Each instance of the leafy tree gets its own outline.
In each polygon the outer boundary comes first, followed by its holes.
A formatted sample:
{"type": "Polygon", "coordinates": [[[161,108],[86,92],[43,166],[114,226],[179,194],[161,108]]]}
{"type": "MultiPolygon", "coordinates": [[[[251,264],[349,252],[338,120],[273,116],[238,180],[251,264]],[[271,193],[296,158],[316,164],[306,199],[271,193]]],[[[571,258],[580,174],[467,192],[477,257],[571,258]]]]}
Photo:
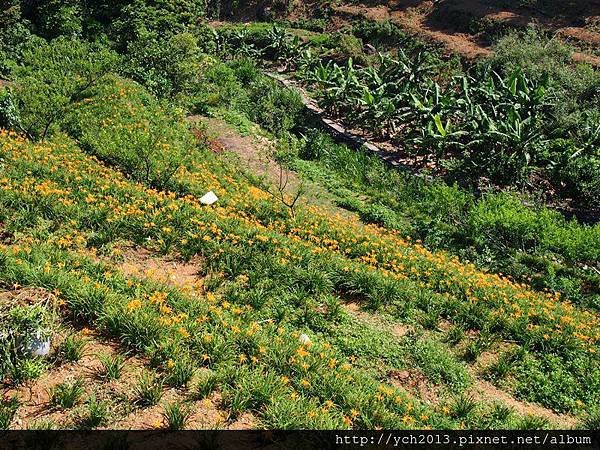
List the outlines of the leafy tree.
{"type": "Polygon", "coordinates": [[[189,163],[195,142],[180,109],[174,107],[168,102],[159,101],[138,83],[109,74],[96,86],[90,90],[90,98],[73,106],[65,121],[65,130],[80,142],[83,148],[109,164],[117,166],[131,177],[159,189],[169,188],[176,190],[178,185],[172,179],[176,172],[189,163]]]}
{"type": "Polygon", "coordinates": [[[112,52],[100,46],[62,37],[47,44],[30,46],[23,51],[23,64],[14,69],[15,81],[11,89],[19,114],[18,127],[32,140],[43,140],[54,125],[62,120],[71,104],[84,98],[88,90],[112,68],[118,57],[112,52]]]}
{"type": "Polygon", "coordinates": [[[83,31],[83,7],[80,0],[47,0],[41,2],[36,12],[37,25],[41,34],[47,38],[54,38],[60,36],[81,36],[83,31]]]}
{"type": "Polygon", "coordinates": [[[168,38],[174,35],[188,31],[195,27],[203,16],[205,8],[205,0],[157,0],[151,1],[133,0],[124,5],[120,12],[119,17],[112,26],[112,35],[121,49],[127,48],[128,44],[143,37],[149,32],[161,38],[168,38]]]}
{"type": "Polygon", "coordinates": [[[24,45],[32,39],[31,28],[31,24],[23,16],[19,1],[0,1],[0,17],[3,17],[0,21],[0,76],[7,77],[10,71],[10,62],[19,59],[20,53],[24,45]]]}
{"type": "Polygon", "coordinates": [[[143,31],[140,37],[128,45],[128,57],[124,72],[126,76],[135,80],[146,86],[153,93],[162,97],[171,96],[188,91],[198,77],[200,52],[196,40],[192,34],[186,33],[177,34],[163,39],[157,33],[143,31]]]}

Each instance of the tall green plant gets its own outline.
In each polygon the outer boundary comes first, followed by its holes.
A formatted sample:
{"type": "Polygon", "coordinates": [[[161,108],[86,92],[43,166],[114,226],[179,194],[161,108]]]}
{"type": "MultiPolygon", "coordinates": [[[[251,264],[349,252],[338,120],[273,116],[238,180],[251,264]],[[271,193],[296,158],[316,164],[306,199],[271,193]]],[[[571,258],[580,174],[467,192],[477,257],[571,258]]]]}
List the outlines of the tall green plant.
{"type": "Polygon", "coordinates": [[[15,83],[10,87],[21,120],[15,125],[32,140],[43,140],[54,126],[63,120],[69,109],[73,104],[86,98],[91,88],[114,67],[118,59],[114,53],[104,47],[66,38],[58,38],[47,44],[30,46],[23,53],[23,64],[15,68],[15,83]]]}

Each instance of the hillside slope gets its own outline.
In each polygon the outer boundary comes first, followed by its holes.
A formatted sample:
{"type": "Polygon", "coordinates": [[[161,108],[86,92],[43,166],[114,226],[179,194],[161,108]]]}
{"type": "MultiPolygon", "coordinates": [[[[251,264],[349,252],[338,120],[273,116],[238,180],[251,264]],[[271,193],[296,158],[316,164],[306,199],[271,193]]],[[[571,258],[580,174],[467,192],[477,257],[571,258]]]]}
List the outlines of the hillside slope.
{"type": "Polygon", "coordinates": [[[221,10],[221,18],[229,20],[248,21],[281,18],[297,21],[309,18],[327,18],[331,32],[357,19],[367,19],[373,21],[390,21],[415,34],[445,47],[448,51],[472,60],[490,54],[491,46],[496,39],[511,29],[521,30],[535,24],[578,48],[572,57],[577,61],[600,66],[599,42],[600,38],[600,3],[579,1],[566,2],[536,1],[529,4],[511,2],[478,0],[397,0],[373,2],[332,2],[316,0],[293,3],[286,7],[280,2],[267,1],[249,2],[242,8],[229,8],[225,5],[221,10]]]}
{"type": "MultiPolygon", "coordinates": [[[[86,326],[120,343],[123,349],[143,356],[161,384],[177,390],[166,396],[164,424],[172,420],[172,407],[193,411],[197,400],[208,397],[226,423],[233,424],[247,411],[246,426],[294,428],[396,427],[523,426],[571,426],[576,420],[537,408],[514,410],[499,406],[510,394],[476,400],[467,394],[482,375],[514,396],[581,417],[598,403],[598,360],[596,354],[600,332],[597,314],[579,309],[558,295],[538,292],[502,276],[482,272],[443,253],[433,253],[407,238],[376,226],[363,224],[310,206],[298,208],[293,214],[231,166],[199,145],[191,149],[193,160],[175,172],[172,187],[161,192],[132,178],[123,158],[129,145],[154,132],[142,122],[148,112],[160,118],[162,113],[146,100],[139,86],[115,79],[74,109],[71,128],[74,139],[60,134],[43,144],[33,144],[14,134],[2,131],[0,151],[3,167],[0,196],[2,232],[0,278],[6,290],[33,286],[52,293],[60,320],[72,327],[86,326]],[[130,245],[142,246],[153,255],[168,254],[178,260],[194,259],[199,276],[181,285],[124,269],[113,262],[130,245]],[[347,302],[375,312],[374,319],[362,320],[343,306],[347,302]],[[202,206],[198,198],[210,189],[220,197],[215,206],[202,206]],[[403,373],[436,390],[435,399],[403,373]],[[109,146],[119,136],[124,146],[109,146]],[[473,405],[466,411],[459,407],[466,401],[473,405]],[[111,167],[86,152],[100,155],[111,167]],[[410,330],[397,335],[400,326],[410,330]]],[[[143,411],[139,390],[126,389],[122,397],[132,410],[109,405],[105,423],[119,426],[131,410],[143,411]]],[[[47,363],[24,355],[3,373],[3,378],[24,380],[32,376],[31,367],[47,363]]],[[[25,397],[17,397],[23,405],[15,409],[21,426],[29,426],[52,410],[53,400],[30,416],[21,417],[18,408],[28,408],[25,397]]],[[[187,139],[182,135],[156,143],[162,148],[176,147],[187,139]]],[[[77,409],[67,421],[76,424],[85,414],[77,409]]],[[[75,389],[68,381],[63,389],[75,389]]]]}

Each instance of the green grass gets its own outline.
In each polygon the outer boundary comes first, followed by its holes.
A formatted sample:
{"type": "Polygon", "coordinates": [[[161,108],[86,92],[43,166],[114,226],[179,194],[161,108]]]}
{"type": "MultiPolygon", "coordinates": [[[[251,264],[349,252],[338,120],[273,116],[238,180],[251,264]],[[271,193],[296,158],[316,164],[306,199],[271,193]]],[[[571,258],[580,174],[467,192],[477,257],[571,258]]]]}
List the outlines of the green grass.
{"type": "Polygon", "coordinates": [[[60,360],[67,362],[76,362],[80,360],[84,353],[86,344],[87,344],[86,340],[76,334],[69,334],[60,345],[58,349],[58,356],[60,360]]]}
{"type": "Polygon", "coordinates": [[[164,409],[163,414],[163,418],[166,423],[168,429],[173,430],[180,430],[184,429],[191,415],[191,411],[188,406],[180,402],[175,402],[167,405],[164,409]]]}
{"type": "MultiPolygon", "coordinates": [[[[119,151],[107,138],[114,133],[124,143],[132,132],[147,139],[135,116],[120,109],[146,109],[140,116],[152,115],[157,103],[145,103],[137,85],[118,82],[87,102],[81,117],[74,108],[70,119],[92,129],[105,128],[101,136],[86,131],[85,146],[61,133],[36,146],[14,135],[1,134],[0,156],[6,162],[0,190],[0,220],[12,241],[0,246],[0,278],[4,284],[41,287],[60,293],[63,317],[90,325],[131,351],[147,355],[162,381],[180,389],[189,384],[194,374],[210,369],[218,378],[217,384],[200,378],[198,396],[218,389],[232,418],[249,411],[264,425],[288,428],[460,427],[461,420],[394,386],[386,376],[390,370],[417,369],[445,392],[468,387],[470,379],[464,365],[435,332],[441,320],[497,340],[510,340],[527,355],[513,370],[494,382],[503,383],[508,376],[516,378],[515,394],[575,414],[598,403],[597,376],[595,312],[586,311],[554,295],[541,293],[496,275],[487,274],[444,253],[434,253],[395,232],[330,215],[315,208],[300,208],[294,217],[230,165],[200,146],[191,148],[191,158],[170,176],[173,189],[157,191],[149,178],[138,178],[116,154],[109,164],[89,155],[119,151]],[[200,255],[206,280],[201,292],[122,275],[111,262],[90,256],[90,252],[105,255],[123,243],[137,243],[156,255],[169,254],[184,259],[200,255]],[[356,320],[339,306],[350,298],[358,302],[375,316],[374,322],[356,320]],[[396,322],[412,325],[416,332],[397,339],[380,325],[380,314],[385,312],[391,327],[396,322]],[[197,198],[211,189],[221,198],[216,206],[204,207],[197,198]],[[299,342],[301,333],[310,335],[312,346],[299,342]],[[556,377],[537,377],[551,366],[556,377]],[[115,122],[102,126],[102,122],[117,113],[115,122]],[[380,371],[373,369],[374,359],[382,362],[380,371]]],[[[140,406],[156,403],[159,397],[154,381],[142,382],[135,396],[140,406]]],[[[78,402],[77,388],[65,385],[56,396],[56,405],[78,402]]],[[[486,404],[467,415],[467,427],[492,419],[486,404]]],[[[185,137],[168,142],[183,149],[189,144],[185,137]]],[[[182,413],[173,411],[175,425],[182,413]]]]}
{"type": "Polygon", "coordinates": [[[53,406],[64,409],[68,409],[75,406],[84,392],[84,387],[82,379],[78,379],[73,381],[67,381],[56,385],[50,389],[50,402],[53,406]]]}
{"type": "Polygon", "coordinates": [[[102,366],[102,370],[100,374],[100,377],[107,380],[117,380],[121,378],[122,371],[125,364],[125,359],[120,355],[116,355],[112,356],[108,355],[101,355],[100,359],[102,366]]]}
{"type": "Polygon", "coordinates": [[[17,398],[14,397],[9,399],[3,399],[0,403],[0,430],[7,430],[10,426],[13,419],[20,404],[17,398]]]}
{"type": "Polygon", "coordinates": [[[79,420],[78,426],[86,429],[95,428],[107,424],[109,417],[109,408],[107,402],[97,399],[96,395],[91,395],[86,402],[86,407],[84,415],[79,420]]]}
{"type": "Polygon", "coordinates": [[[137,406],[144,407],[152,406],[158,404],[162,396],[163,390],[163,386],[162,381],[158,379],[155,375],[145,372],[144,372],[138,381],[138,382],[134,389],[134,402],[137,406]]]}

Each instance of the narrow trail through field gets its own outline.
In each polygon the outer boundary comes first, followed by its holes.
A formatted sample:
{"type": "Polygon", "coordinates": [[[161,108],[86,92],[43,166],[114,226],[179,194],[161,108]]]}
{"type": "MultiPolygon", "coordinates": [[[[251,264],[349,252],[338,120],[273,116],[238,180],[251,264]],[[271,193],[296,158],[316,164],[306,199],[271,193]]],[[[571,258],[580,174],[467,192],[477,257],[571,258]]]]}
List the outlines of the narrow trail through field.
{"type": "Polygon", "coordinates": [[[299,83],[292,79],[284,77],[280,74],[269,72],[265,72],[266,75],[280,83],[284,86],[294,90],[299,94],[304,105],[308,111],[319,123],[322,129],[324,130],[335,139],[355,149],[363,148],[371,152],[392,167],[400,170],[409,172],[416,176],[422,176],[416,167],[420,165],[419,158],[409,158],[403,155],[399,148],[390,142],[386,141],[379,141],[376,143],[368,136],[363,136],[352,130],[347,129],[338,121],[326,117],[323,109],[319,107],[316,101],[310,97],[309,93],[299,83]]]}
{"type": "MultiPolygon", "coordinates": [[[[280,183],[281,167],[274,159],[275,143],[267,137],[261,135],[259,130],[255,133],[244,135],[222,119],[212,117],[194,116],[188,119],[193,122],[198,120],[206,127],[209,139],[216,143],[221,149],[237,156],[240,166],[255,175],[262,178],[271,185],[276,186],[280,183]]],[[[358,217],[353,213],[343,208],[336,206],[334,197],[323,187],[309,180],[301,180],[297,174],[290,170],[283,173],[284,180],[286,184],[285,191],[287,195],[293,195],[302,186],[303,194],[300,198],[300,204],[324,208],[332,214],[359,221],[358,217]]]]}

